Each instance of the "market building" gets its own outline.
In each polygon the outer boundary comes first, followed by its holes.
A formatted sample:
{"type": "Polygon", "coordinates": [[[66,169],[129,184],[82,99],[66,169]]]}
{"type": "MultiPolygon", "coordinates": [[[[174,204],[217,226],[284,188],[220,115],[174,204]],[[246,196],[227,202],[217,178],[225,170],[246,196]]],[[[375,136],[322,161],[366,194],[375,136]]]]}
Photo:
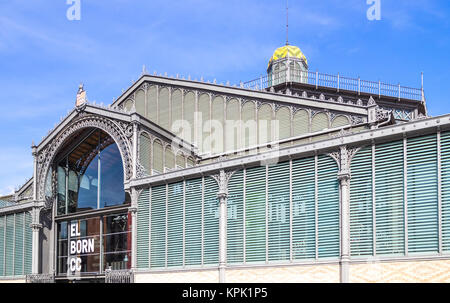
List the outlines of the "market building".
{"type": "Polygon", "coordinates": [[[83,85],[79,88],[75,107],[39,144],[31,146],[34,160],[34,176],[14,194],[0,200],[0,282],[361,282],[450,282],[450,115],[432,117],[428,116],[423,88],[417,89],[309,71],[306,57],[297,46],[285,45],[275,51],[268,64],[266,76],[238,85],[147,73],[144,68],[142,76],[108,107],[89,103],[83,85]]]}

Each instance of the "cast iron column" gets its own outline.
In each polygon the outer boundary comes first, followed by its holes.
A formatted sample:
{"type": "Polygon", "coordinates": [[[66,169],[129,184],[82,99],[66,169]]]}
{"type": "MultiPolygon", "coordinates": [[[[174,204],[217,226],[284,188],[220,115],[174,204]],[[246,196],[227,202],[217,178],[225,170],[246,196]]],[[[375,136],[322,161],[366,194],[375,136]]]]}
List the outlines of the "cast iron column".
{"type": "Polygon", "coordinates": [[[341,234],[340,232],[341,240],[341,247],[340,270],[340,283],[349,283],[349,273],[350,251],[350,179],[351,177],[348,162],[349,164],[347,147],[343,146],[340,151],[340,171],[338,175],[338,178],[340,182],[340,192],[341,214],[340,218],[341,234]]]}

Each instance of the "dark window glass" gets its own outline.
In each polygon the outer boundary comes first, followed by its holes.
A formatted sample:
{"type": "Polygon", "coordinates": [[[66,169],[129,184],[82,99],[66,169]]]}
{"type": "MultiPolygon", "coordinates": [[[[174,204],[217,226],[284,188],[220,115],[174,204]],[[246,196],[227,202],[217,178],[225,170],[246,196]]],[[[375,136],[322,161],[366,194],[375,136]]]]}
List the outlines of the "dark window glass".
{"type": "Polygon", "coordinates": [[[91,274],[97,274],[106,269],[131,269],[131,235],[130,231],[131,225],[131,216],[125,213],[72,221],[58,223],[57,256],[57,274],[67,276],[73,276],[91,274]],[[80,262],[81,267],[80,271],[71,271],[70,269],[74,264],[70,262],[80,262]]]}
{"type": "Polygon", "coordinates": [[[66,214],[125,204],[130,203],[129,195],[125,193],[123,184],[124,180],[123,166],[120,151],[112,138],[102,131],[98,130],[92,130],[87,132],[84,139],[74,148],[70,152],[67,157],[60,161],[57,170],[57,197],[58,199],[57,210],[58,215],[66,214]]]}
{"type": "Polygon", "coordinates": [[[66,212],[66,193],[67,195],[66,188],[66,165],[65,161],[59,165],[57,171],[57,202],[58,200],[57,207],[57,211],[58,215],[63,214],[66,212]]]}
{"type": "Polygon", "coordinates": [[[114,270],[130,268],[131,264],[131,254],[130,256],[131,238],[129,224],[131,220],[128,220],[128,214],[117,215],[109,216],[104,218],[104,235],[103,239],[104,255],[104,269],[110,268],[114,270]]]}
{"type": "Polygon", "coordinates": [[[101,186],[100,197],[100,208],[108,207],[123,204],[125,201],[125,193],[123,189],[123,167],[119,150],[116,144],[111,144],[102,150],[100,155],[101,159],[101,173],[100,182],[101,186]]]}

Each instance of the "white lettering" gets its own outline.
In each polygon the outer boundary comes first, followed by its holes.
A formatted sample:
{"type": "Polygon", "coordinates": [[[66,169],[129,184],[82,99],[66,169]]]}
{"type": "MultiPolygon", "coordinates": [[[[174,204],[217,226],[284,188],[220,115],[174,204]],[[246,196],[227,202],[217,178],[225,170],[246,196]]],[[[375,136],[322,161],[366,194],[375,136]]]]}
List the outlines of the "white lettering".
{"type": "Polygon", "coordinates": [[[77,258],[76,263],[76,271],[80,272],[82,268],[81,266],[81,262],[82,262],[81,258],[77,258]]]}
{"type": "Polygon", "coordinates": [[[93,251],[94,253],[94,239],[92,238],[93,239],[89,239],[88,242],[88,252],[92,253],[93,251]]]}
{"type": "Polygon", "coordinates": [[[72,255],[76,253],[76,241],[71,241],[70,244],[70,254],[72,255]]]}
{"type": "Polygon", "coordinates": [[[381,0],[367,0],[366,4],[371,5],[367,11],[367,19],[370,21],[379,20],[377,21],[381,20],[381,0]]]}
{"type": "Polygon", "coordinates": [[[82,244],[81,240],[79,240],[75,243],[77,243],[76,247],[77,249],[77,254],[80,254],[82,250],[82,244]]]}
{"type": "Polygon", "coordinates": [[[80,20],[81,20],[81,0],[68,0],[66,1],[67,5],[71,5],[68,9],[66,15],[66,16],[69,21],[80,20]]]}

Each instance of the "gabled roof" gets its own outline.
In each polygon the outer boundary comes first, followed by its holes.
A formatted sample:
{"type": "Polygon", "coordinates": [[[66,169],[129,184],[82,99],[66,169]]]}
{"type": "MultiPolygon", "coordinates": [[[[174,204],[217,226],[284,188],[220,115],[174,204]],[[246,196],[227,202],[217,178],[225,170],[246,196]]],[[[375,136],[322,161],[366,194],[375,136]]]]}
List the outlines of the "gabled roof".
{"type": "Polygon", "coordinates": [[[257,100],[269,102],[279,102],[285,104],[299,105],[312,108],[325,109],[359,115],[367,115],[367,109],[365,106],[351,105],[348,104],[308,98],[273,92],[248,89],[234,86],[229,86],[212,83],[203,82],[174,78],[151,75],[143,75],[118,98],[110,107],[117,107],[123,102],[127,100],[140,86],[146,82],[188,89],[195,89],[207,91],[211,91],[215,93],[228,95],[237,97],[238,98],[246,98],[252,100],[257,100]]]}

